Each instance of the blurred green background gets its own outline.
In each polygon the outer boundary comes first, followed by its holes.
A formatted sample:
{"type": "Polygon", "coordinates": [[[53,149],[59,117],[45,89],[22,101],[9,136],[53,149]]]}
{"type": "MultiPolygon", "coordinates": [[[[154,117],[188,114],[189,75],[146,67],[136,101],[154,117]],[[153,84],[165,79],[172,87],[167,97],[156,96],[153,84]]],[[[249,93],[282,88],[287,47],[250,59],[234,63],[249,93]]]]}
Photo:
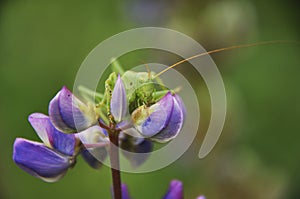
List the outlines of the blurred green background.
{"type": "MultiPolygon", "coordinates": [[[[33,112],[47,113],[48,104],[56,92],[65,84],[71,89],[77,71],[84,58],[98,43],[115,34],[128,29],[145,26],[160,26],[177,30],[194,38],[208,50],[232,45],[279,39],[300,41],[299,6],[296,1],[225,0],[204,1],[190,0],[178,1],[135,0],[123,1],[75,1],[1,0],[0,5],[0,93],[0,199],[71,198],[111,198],[109,189],[111,182],[109,169],[105,167],[98,171],[91,169],[80,158],[74,169],[70,170],[62,180],[56,183],[49,184],[30,176],[15,165],[11,159],[13,142],[16,137],[39,140],[27,120],[28,115],[33,112]]],[[[197,138],[186,154],[173,164],[159,171],[146,174],[122,174],[123,181],[129,185],[131,194],[135,198],[153,199],[162,197],[166,190],[171,179],[179,179],[184,182],[185,198],[194,198],[200,194],[205,194],[208,199],[283,199],[300,199],[299,185],[300,181],[300,133],[299,121],[300,117],[300,46],[293,44],[275,44],[234,50],[212,55],[223,76],[228,96],[228,115],[224,131],[216,147],[206,158],[201,160],[196,157],[209,121],[210,113],[208,95],[202,80],[198,85],[203,94],[200,93],[201,117],[200,128],[197,138]]],[[[132,63],[139,64],[148,58],[135,57],[132,63]]],[[[171,65],[175,60],[167,60],[171,65]]]]}

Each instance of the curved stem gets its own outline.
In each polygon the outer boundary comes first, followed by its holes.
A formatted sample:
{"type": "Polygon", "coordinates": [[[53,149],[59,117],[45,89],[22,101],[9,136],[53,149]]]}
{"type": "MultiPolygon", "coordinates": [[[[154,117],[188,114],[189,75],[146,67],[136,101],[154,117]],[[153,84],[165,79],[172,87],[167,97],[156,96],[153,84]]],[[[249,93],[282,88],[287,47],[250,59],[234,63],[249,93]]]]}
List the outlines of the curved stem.
{"type": "Polygon", "coordinates": [[[114,199],[122,199],[121,181],[120,172],[120,168],[119,170],[120,165],[119,158],[119,148],[118,150],[119,142],[119,131],[114,130],[110,130],[109,134],[110,144],[110,157],[111,167],[113,186],[113,195],[114,199]]]}

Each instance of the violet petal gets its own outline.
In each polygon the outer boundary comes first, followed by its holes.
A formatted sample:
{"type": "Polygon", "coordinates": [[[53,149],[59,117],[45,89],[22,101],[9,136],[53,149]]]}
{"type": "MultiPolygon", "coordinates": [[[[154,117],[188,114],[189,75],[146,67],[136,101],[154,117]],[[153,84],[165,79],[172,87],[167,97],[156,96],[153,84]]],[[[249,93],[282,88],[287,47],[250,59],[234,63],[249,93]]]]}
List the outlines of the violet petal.
{"type": "Polygon", "coordinates": [[[30,123],[46,146],[51,147],[60,152],[67,155],[72,156],[74,153],[76,142],[75,136],[72,134],[65,134],[57,130],[52,124],[48,116],[45,115],[40,113],[33,113],[28,118],[30,123]]]}
{"type": "Polygon", "coordinates": [[[169,141],[177,136],[181,129],[183,125],[184,121],[184,107],[182,102],[177,100],[181,98],[177,98],[173,97],[174,103],[173,111],[172,111],[170,119],[166,127],[160,132],[151,138],[152,140],[163,143],[169,141]]]}
{"type": "Polygon", "coordinates": [[[119,74],[118,77],[118,78],[115,84],[112,94],[110,105],[110,110],[116,121],[119,122],[126,116],[127,112],[127,105],[125,88],[121,78],[119,74]]]}
{"type": "Polygon", "coordinates": [[[50,102],[49,109],[49,114],[51,121],[55,127],[62,131],[67,133],[79,131],[83,130],[96,123],[97,119],[94,110],[85,104],[77,98],[64,86],[54,99],[50,102]]]}
{"type": "Polygon", "coordinates": [[[34,129],[38,135],[39,137],[43,142],[46,146],[51,147],[52,147],[49,140],[49,136],[47,130],[48,123],[49,117],[43,114],[39,113],[34,113],[30,115],[29,115],[28,119],[31,125],[34,129]]]}
{"type": "MultiPolygon", "coordinates": [[[[123,199],[131,199],[131,197],[130,197],[128,189],[126,185],[125,184],[121,184],[122,198],[123,199]]],[[[111,187],[112,198],[116,198],[114,196],[113,187],[111,187]]]]}
{"type": "Polygon", "coordinates": [[[164,199],[183,199],[183,185],[181,181],[176,180],[172,180],[170,183],[169,188],[166,194],[163,198],[164,199]]]}
{"type": "MultiPolygon", "coordinates": [[[[86,162],[87,162],[89,166],[95,169],[99,169],[102,165],[102,162],[100,161],[96,158],[95,157],[90,151],[91,150],[85,149],[84,148],[81,152],[81,155],[86,162]]],[[[107,156],[107,152],[106,150],[101,154],[104,154],[105,158],[107,156]]],[[[105,159],[104,157],[103,159],[105,159]]]]}
{"type": "Polygon", "coordinates": [[[132,119],[134,124],[137,129],[142,135],[146,137],[150,137],[155,135],[160,132],[163,128],[165,128],[169,121],[173,108],[173,104],[174,104],[172,95],[169,91],[160,101],[153,105],[148,108],[149,107],[140,107],[133,112],[132,115],[132,119]]]}
{"type": "Polygon", "coordinates": [[[58,129],[63,132],[67,133],[71,133],[76,132],[76,130],[68,126],[62,118],[59,106],[59,96],[61,92],[62,91],[58,92],[56,96],[51,100],[49,106],[49,111],[48,109],[50,119],[53,125],[58,129]]]}
{"type": "Polygon", "coordinates": [[[175,94],[174,96],[176,101],[179,105],[179,106],[183,113],[184,119],[186,116],[186,109],[184,104],[183,101],[179,95],[175,94]]]}
{"type": "Polygon", "coordinates": [[[101,142],[109,142],[108,134],[107,133],[104,129],[97,125],[95,125],[81,132],[76,134],[76,137],[84,144],[95,144],[101,142]]]}
{"type": "Polygon", "coordinates": [[[109,143],[109,139],[107,135],[107,132],[99,126],[96,125],[89,128],[77,134],[76,135],[85,146],[89,146],[89,148],[84,149],[81,154],[86,162],[92,167],[92,168],[97,169],[101,167],[103,161],[104,161],[108,154],[107,149],[104,145],[100,147],[97,145],[102,144],[109,143]]]}
{"type": "Polygon", "coordinates": [[[68,126],[72,128],[72,129],[76,129],[76,126],[79,125],[77,126],[85,125],[85,118],[82,112],[79,107],[82,106],[86,106],[81,102],[65,87],[63,87],[60,93],[59,98],[59,105],[60,111],[62,118],[68,126]],[[79,119],[77,120],[81,122],[78,124],[75,124],[75,118],[77,118],[79,119]]]}
{"type": "Polygon", "coordinates": [[[131,199],[127,186],[128,185],[123,184],[121,185],[122,193],[122,199],[131,199]]]}
{"type": "Polygon", "coordinates": [[[121,134],[121,142],[120,146],[123,150],[122,149],[122,154],[130,161],[131,165],[135,168],[141,166],[148,158],[150,154],[150,153],[153,149],[153,143],[143,138],[136,138],[126,134],[121,134]]]}
{"type": "Polygon", "coordinates": [[[25,171],[32,175],[41,179],[47,182],[54,182],[60,179],[65,174],[68,169],[74,162],[70,157],[61,155],[62,154],[57,153],[44,145],[43,144],[31,141],[21,138],[17,138],[14,143],[13,159],[17,165],[25,171]]]}

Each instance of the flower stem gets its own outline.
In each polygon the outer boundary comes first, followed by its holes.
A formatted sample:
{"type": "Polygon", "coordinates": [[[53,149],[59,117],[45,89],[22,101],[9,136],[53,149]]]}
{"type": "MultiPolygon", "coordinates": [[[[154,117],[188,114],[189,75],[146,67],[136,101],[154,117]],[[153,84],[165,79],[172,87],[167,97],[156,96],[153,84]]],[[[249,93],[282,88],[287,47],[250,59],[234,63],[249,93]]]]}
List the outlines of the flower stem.
{"type": "Polygon", "coordinates": [[[110,145],[110,159],[112,176],[113,186],[113,193],[114,199],[122,199],[121,180],[120,171],[119,166],[120,168],[119,153],[119,148],[118,150],[119,142],[119,131],[113,130],[112,129],[109,133],[110,145]]]}

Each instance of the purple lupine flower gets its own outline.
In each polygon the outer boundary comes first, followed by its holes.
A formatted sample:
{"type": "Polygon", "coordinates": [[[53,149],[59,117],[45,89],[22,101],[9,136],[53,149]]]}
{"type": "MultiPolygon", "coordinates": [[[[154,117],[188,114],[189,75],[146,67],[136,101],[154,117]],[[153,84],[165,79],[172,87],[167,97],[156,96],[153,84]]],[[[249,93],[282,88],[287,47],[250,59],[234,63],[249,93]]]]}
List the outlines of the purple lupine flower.
{"type": "MultiPolygon", "coordinates": [[[[76,137],[85,145],[88,144],[90,145],[100,143],[108,140],[108,135],[106,131],[97,125],[95,125],[98,121],[98,117],[96,114],[93,106],[89,104],[88,105],[84,103],[75,96],[64,86],[49,103],[49,116],[51,121],[55,127],[64,133],[76,133],[76,137]]],[[[86,162],[93,168],[98,169],[102,165],[102,161],[107,157],[107,149],[104,147],[92,147],[86,148],[83,146],[80,152],[86,162]]]]}
{"type": "Polygon", "coordinates": [[[177,180],[172,180],[170,183],[169,188],[166,194],[163,198],[164,199],[183,199],[183,185],[181,181],[177,180]]]}
{"type": "Polygon", "coordinates": [[[98,169],[102,165],[102,161],[106,158],[107,154],[107,149],[104,147],[100,147],[96,144],[99,143],[108,142],[108,136],[107,132],[96,124],[98,121],[98,117],[94,110],[94,106],[90,104],[86,104],[73,95],[69,89],[64,86],[56,95],[50,102],[49,107],[49,116],[51,121],[55,127],[64,133],[76,133],[76,137],[84,144],[81,151],[80,151],[83,158],[92,168],[98,169]],[[93,145],[93,144],[98,146],[86,148],[85,145],[93,145]]]}
{"type": "MultiPolygon", "coordinates": [[[[127,186],[127,185],[122,183],[121,186],[122,195],[122,199],[131,199],[127,186]]],[[[112,198],[114,198],[114,194],[112,189],[111,187],[112,198]]]]}
{"type": "Polygon", "coordinates": [[[178,95],[168,92],[165,96],[156,103],[149,107],[145,106],[141,106],[135,110],[132,114],[132,119],[136,129],[140,132],[141,135],[152,140],[162,143],[164,143],[173,139],[177,136],[183,125],[185,117],[185,108],[181,99],[178,95]]]}
{"type": "Polygon", "coordinates": [[[130,199],[131,198],[128,190],[127,185],[123,184],[121,185],[122,193],[122,199],[130,199]]]}
{"type": "MultiPolygon", "coordinates": [[[[162,199],[182,199],[184,198],[183,189],[183,185],[181,181],[177,180],[172,180],[170,183],[167,193],[164,195],[162,199]]],[[[128,191],[127,186],[124,184],[122,184],[122,199],[131,199],[131,198],[128,191]]],[[[195,199],[206,199],[202,194],[195,199]]]]}
{"type": "MultiPolygon", "coordinates": [[[[183,189],[183,185],[181,181],[177,180],[172,180],[170,183],[169,188],[166,194],[163,198],[164,199],[182,199],[184,198],[183,189]]],[[[197,199],[207,199],[202,195],[201,195],[196,198],[197,199]]]]}
{"type": "Polygon", "coordinates": [[[42,141],[43,143],[34,142],[23,138],[17,138],[14,144],[13,159],[18,166],[30,174],[47,182],[54,182],[63,177],[67,170],[75,165],[77,153],[80,153],[88,164],[95,169],[99,168],[102,164],[101,162],[107,157],[107,149],[104,147],[108,140],[107,136],[99,126],[93,126],[78,134],[66,134],[56,129],[52,124],[49,117],[40,113],[34,113],[29,116],[29,121],[42,141]],[[96,159],[94,153],[97,154],[97,157],[102,159],[96,159]],[[89,148],[84,147],[89,145],[93,145],[89,148]],[[82,143],[85,146],[81,146],[82,143]],[[92,146],[96,144],[98,146],[92,146]],[[105,144],[100,145],[101,143],[105,144]]]}
{"type": "Polygon", "coordinates": [[[98,122],[98,119],[93,106],[87,105],[80,100],[75,96],[64,86],[51,101],[49,105],[49,116],[52,123],[57,129],[65,133],[73,133],[84,130],[91,126],[92,126],[98,122]]]}
{"type": "Polygon", "coordinates": [[[38,113],[34,113],[29,116],[29,121],[34,129],[35,129],[38,135],[43,142],[43,143],[34,142],[26,139],[21,138],[17,138],[14,143],[13,159],[17,165],[25,171],[32,175],[41,179],[48,182],[53,182],[59,180],[67,172],[68,168],[72,167],[75,163],[75,156],[76,152],[75,150],[77,145],[75,136],[72,134],[65,134],[55,129],[51,123],[49,117],[43,114],[38,113]]]}

